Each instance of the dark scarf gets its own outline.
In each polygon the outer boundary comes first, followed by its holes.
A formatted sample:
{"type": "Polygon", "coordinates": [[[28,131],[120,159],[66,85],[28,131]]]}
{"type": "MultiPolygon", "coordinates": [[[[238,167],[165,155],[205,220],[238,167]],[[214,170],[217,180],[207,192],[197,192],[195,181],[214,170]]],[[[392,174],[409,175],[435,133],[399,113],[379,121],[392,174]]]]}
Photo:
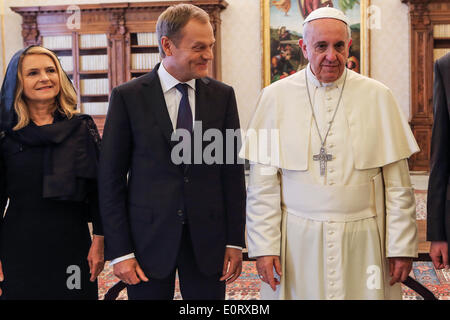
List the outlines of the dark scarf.
{"type": "Polygon", "coordinates": [[[17,84],[17,80],[18,66],[20,58],[31,46],[20,50],[14,54],[9,63],[7,69],[3,82],[1,90],[0,107],[0,131],[5,131],[13,127],[13,123],[17,123],[17,114],[15,113],[14,106],[15,93],[17,84]]]}
{"type": "Polygon", "coordinates": [[[0,107],[0,139],[6,135],[24,145],[31,146],[40,146],[45,148],[44,157],[43,197],[61,200],[83,201],[87,193],[87,179],[96,179],[97,171],[98,146],[99,138],[91,117],[86,115],[78,115],[69,120],[58,109],[54,114],[54,123],[49,125],[37,126],[32,122],[25,127],[17,131],[11,130],[17,122],[17,115],[14,109],[14,102],[17,83],[18,64],[22,55],[32,46],[17,51],[9,63],[1,90],[0,107]]]}
{"type": "Polygon", "coordinates": [[[50,198],[56,200],[82,201],[86,199],[87,191],[87,180],[97,178],[97,172],[98,146],[93,137],[89,129],[89,122],[93,122],[92,118],[87,115],[76,115],[72,119],[68,119],[58,111],[55,111],[55,120],[53,124],[38,126],[32,122],[25,127],[17,131],[9,130],[6,135],[12,139],[24,145],[34,147],[44,147],[43,180],[43,198],[50,198]]]}

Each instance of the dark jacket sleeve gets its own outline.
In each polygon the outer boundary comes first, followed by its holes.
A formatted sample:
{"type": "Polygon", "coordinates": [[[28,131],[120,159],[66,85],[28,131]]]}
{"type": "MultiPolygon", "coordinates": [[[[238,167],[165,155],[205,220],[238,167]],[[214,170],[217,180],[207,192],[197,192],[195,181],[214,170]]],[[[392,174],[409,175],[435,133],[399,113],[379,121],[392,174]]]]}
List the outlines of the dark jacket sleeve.
{"type": "Polygon", "coordinates": [[[223,186],[227,220],[227,239],[226,244],[236,246],[245,247],[245,214],[246,202],[245,179],[243,160],[238,157],[241,144],[240,123],[234,90],[231,87],[229,97],[227,108],[225,123],[225,127],[228,131],[233,130],[238,134],[234,135],[225,133],[224,153],[226,157],[225,165],[222,166],[222,180],[223,186]],[[229,152],[233,152],[232,157],[229,152]]]}
{"type": "Polygon", "coordinates": [[[103,229],[100,216],[99,203],[98,190],[97,181],[93,180],[89,182],[88,191],[88,196],[89,214],[92,222],[93,230],[93,234],[102,236],[103,234],[103,229]]]}
{"type": "Polygon", "coordinates": [[[99,188],[100,212],[105,240],[105,259],[110,260],[134,252],[134,248],[131,236],[128,218],[127,193],[127,175],[130,167],[131,149],[132,144],[131,135],[131,129],[125,101],[119,91],[116,87],[112,92],[107,116],[105,124],[100,155],[99,172],[99,188]]]}
{"type": "Polygon", "coordinates": [[[435,64],[435,73],[433,99],[433,104],[434,122],[432,131],[430,173],[429,180],[427,204],[427,241],[441,241],[448,240],[448,236],[445,231],[445,219],[446,211],[450,208],[446,208],[449,174],[449,128],[449,117],[447,101],[441,68],[439,59],[435,64]]]}
{"type": "MultiPolygon", "coordinates": [[[[0,235],[1,233],[2,227],[4,214],[7,202],[6,185],[6,175],[4,162],[2,153],[1,155],[0,153],[0,235]]],[[[1,139],[0,141],[0,147],[1,145],[1,139]]]]}
{"type": "MultiPolygon", "coordinates": [[[[98,185],[97,180],[89,179],[87,187],[87,196],[89,215],[89,219],[92,223],[93,227],[93,235],[103,235],[103,230],[100,217],[99,202],[98,189],[98,185]]],[[[93,145],[96,155],[96,159],[98,160],[100,152],[101,139],[96,125],[92,118],[89,117],[86,121],[86,125],[89,133],[88,136],[89,142],[93,145]]]]}

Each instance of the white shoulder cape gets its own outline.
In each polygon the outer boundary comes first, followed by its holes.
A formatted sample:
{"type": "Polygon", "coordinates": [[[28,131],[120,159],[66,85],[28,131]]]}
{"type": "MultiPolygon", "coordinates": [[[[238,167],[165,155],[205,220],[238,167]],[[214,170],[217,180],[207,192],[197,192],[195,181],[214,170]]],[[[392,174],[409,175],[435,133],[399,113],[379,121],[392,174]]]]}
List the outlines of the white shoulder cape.
{"type": "MultiPolygon", "coordinates": [[[[305,68],[295,74],[274,83],[263,90],[259,98],[256,111],[248,127],[242,148],[239,156],[249,161],[291,170],[308,170],[310,131],[313,124],[312,115],[307,96],[305,80],[305,68]]],[[[413,153],[418,152],[419,148],[403,113],[399,108],[391,91],[385,86],[377,81],[349,70],[340,106],[345,108],[345,114],[350,130],[355,169],[367,169],[379,167],[410,157],[413,153]]]]}

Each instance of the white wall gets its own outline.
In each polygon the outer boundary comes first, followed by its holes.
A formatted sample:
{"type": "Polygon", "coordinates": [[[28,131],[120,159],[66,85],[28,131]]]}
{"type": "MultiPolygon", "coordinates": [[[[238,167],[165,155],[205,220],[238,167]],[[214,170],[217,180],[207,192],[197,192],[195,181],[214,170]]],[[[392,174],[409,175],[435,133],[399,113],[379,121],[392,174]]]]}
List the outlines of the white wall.
{"type": "Polygon", "coordinates": [[[410,115],[410,98],[411,94],[410,83],[410,38],[409,15],[409,9],[408,5],[404,4],[399,0],[371,0],[371,4],[380,7],[381,29],[371,29],[370,60],[371,77],[380,81],[389,87],[393,92],[401,108],[409,119],[410,115]]]}
{"type": "MultiPolygon", "coordinates": [[[[221,13],[222,23],[222,80],[234,87],[237,98],[242,127],[246,127],[254,110],[255,104],[261,88],[262,70],[261,61],[262,57],[260,0],[227,0],[230,6],[221,13]]],[[[371,58],[370,62],[371,76],[391,88],[405,114],[409,117],[410,111],[410,88],[409,21],[408,6],[397,0],[371,0],[371,4],[379,6],[381,14],[381,29],[372,29],[371,35],[370,54],[371,58]]],[[[5,8],[5,40],[6,62],[10,59],[14,53],[22,47],[21,24],[21,17],[9,9],[10,6],[28,6],[93,3],[93,0],[3,0],[5,8]]],[[[131,2],[128,0],[96,0],[95,3],[118,2],[131,2]]],[[[134,2],[145,2],[157,0],[134,0],[134,2]]]]}
{"type": "Polygon", "coordinates": [[[256,102],[262,87],[262,58],[261,23],[260,0],[226,0],[229,4],[228,8],[222,12],[222,80],[226,83],[234,87],[236,94],[242,127],[246,128],[256,106],[256,102]]]}

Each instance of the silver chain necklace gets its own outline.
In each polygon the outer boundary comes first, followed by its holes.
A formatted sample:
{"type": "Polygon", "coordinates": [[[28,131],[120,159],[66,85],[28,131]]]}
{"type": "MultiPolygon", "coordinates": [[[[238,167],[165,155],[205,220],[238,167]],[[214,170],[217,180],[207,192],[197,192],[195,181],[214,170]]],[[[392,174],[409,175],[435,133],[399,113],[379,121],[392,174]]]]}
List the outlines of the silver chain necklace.
{"type": "Polygon", "coordinates": [[[340,94],[332,119],[329,123],[328,129],[326,133],[324,140],[322,138],[318,124],[315,115],[309,90],[308,81],[308,70],[305,71],[306,86],[310,105],[314,121],[321,143],[320,153],[316,155],[313,155],[313,161],[320,161],[320,175],[324,177],[327,165],[327,162],[332,160],[332,154],[326,154],[325,144],[330,130],[335,118],[342,96],[346,81],[347,73],[347,68],[345,71],[344,82],[340,94]]]}

